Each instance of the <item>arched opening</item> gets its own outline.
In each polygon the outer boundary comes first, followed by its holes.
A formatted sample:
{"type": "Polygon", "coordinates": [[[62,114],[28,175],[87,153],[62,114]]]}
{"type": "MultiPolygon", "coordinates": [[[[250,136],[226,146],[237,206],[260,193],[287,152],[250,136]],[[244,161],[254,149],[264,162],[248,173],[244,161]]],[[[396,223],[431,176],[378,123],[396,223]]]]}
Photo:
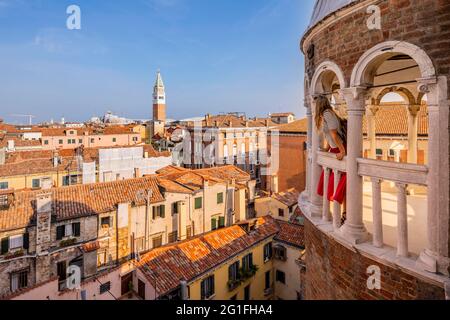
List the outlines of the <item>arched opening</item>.
{"type": "Polygon", "coordinates": [[[419,90],[419,83],[417,79],[426,77],[433,73],[431,61],[420,55],[420,49],[397,43],[371,50],[361,58],[352,75],[352,85],[367,88],[365,92],[365,114],[363,118],[363,157],[375,160],[377,162],[367,162],[367,166],[379,167],[379,172],[363,173],[363,222],[369,232],[381,234],[382,244],[398,248],[398,255],[418,255],[427,247],[428,193],[426,178],[421,181],[412,178],[427,170],[424,166],[428,161],[428,116],[427,107],[419,90]],[[399,177],[402,171],[411,173],[399,177]],[[379,213],[379,219],[374,220],[379,213]],[[378,226],[381,220],[383,225],[378,226]],[[401,165],[407,164],[408,168],[401,165]]]}

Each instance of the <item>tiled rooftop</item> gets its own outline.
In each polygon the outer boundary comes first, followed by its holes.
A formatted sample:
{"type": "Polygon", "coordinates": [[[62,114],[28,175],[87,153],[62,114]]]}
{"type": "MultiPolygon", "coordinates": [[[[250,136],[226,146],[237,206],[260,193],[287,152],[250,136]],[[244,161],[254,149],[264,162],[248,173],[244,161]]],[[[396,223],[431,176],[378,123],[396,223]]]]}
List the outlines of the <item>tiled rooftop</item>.
{"type": "Polygon", "coordinates": [[[308,129],[308,127],[307,118],[302,118],[304,119],[297,120],[290,123],[277,126],[275,129],[279,130],[280,133],[301,133],[306,134],[308,129]]]}
{"type": "Polygon", "coordinates": [[[297,204],[298,202],[299,192],[294,188],[285,191],[273,194],[272,197],[273,198],[279,201],[287,206],[291,206],[297,204]]]}
{"type": "Polygon", "coordinates": [[[287,244],[293,246],[303,249],[305,245],[304,242],[304,227],[301,225],[277,220],[279,227],[279,231],[274,238],[276,240],[287,244]]]}
{"type": "Polygon", "coordinates": [[[257,220],[257,228],[253,231],[246,233],[241,227],[236,225],[211,232],[193,239],[153,250],[141,257],[140,261],[136,262],[137,267],[148,279],[152,283],[157,282],[157,286],[158,294],[163,295],[170,292],[175,289],[180,285],[180,281],[184,280],[189,282],[206,273],[214,267],[219,265],[242,252],[257,243],[273,236],[279,231],[279,227],[276,221],[270,217],[264,217],[257,220]]]}
{"type": "MultiPolygon", "coordinates": [[[[152,190],[152,195],[150,201],[154,203],[165,201],[158,187],[156,175],[142,178],[125,180],[111,182],[55,188],[48,190],[51,194],[52,198],[52,210],[57,220],[64,220],[108,212],[116,210],[117,205],[121,203],[133,203],[137,205],[144,205],[147,197],[143,196],[142,191],[152,190]]],[[[19,228],[34,224],[34,220],[36,215],[36,196],[44,191],[22,191],[14,193],[14,200],[8,209],[0,210],[0,229],[1,231],[19,228]]]]}

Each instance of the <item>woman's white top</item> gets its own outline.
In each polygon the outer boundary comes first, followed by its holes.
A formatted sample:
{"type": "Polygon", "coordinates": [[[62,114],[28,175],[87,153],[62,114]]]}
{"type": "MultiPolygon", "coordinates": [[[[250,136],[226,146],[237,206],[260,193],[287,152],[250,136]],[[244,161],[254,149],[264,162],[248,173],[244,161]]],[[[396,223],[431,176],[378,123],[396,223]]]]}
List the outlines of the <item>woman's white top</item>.
{"type": "Polygon", "coordinates": [[[341,131],[341,127],[340,122],[336,114],[330,110],[326,110],[323,114],[323,118],[322,129],[324,136],[331,148],[336,148],[338,147],[335,142],[331,134],[331,130],[336,130],[339,132],[341,131]]]}

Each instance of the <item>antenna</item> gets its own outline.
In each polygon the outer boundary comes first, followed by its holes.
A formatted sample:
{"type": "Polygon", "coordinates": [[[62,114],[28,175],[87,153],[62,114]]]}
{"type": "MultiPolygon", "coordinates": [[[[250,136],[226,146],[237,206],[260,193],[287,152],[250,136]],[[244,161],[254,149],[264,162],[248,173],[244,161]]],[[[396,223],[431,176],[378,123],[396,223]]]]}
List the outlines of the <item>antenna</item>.
{"type": "Polygon", "coordinates": [[[9,116],[14,117],[28,117],[29,119],[29,125],[32,125],[32,119],[37,117],[35,115],[27,114],[12,114],[9,116]]]}

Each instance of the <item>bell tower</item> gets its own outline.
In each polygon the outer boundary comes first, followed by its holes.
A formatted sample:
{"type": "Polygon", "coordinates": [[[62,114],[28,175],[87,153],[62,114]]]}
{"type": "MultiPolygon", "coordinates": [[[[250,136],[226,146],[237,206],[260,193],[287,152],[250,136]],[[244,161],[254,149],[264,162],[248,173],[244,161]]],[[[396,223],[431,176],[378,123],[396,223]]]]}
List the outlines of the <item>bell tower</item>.
{"type": "Polygon", "coordinates": [[[156,81],[154,88],[153,95],[153,121],[164,122],[166,121],[166,101],[165,90],[161,75],[159,70],[158,69],[156,81]]]}

